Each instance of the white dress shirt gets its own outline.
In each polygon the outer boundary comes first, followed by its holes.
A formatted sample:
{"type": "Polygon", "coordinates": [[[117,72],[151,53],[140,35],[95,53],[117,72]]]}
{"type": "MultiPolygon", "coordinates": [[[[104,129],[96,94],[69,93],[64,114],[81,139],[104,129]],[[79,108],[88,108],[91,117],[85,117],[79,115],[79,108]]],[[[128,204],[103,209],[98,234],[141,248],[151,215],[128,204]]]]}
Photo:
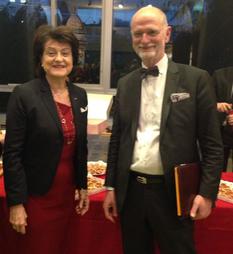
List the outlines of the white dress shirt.
{"type": "MultiPolygon", "coordinates": [[[[159,72],[158,78],[150,75],[142,80],[141,99],[141,105],[140,110],[139,123],[137,131],[132,163],[130,169],[134,171],[147,174],[156,175],[162,175],[163,171],[159,147],[160,128],[161,122],[161,115],[164,92],[168,65],[168,58],[166,54],[157,64],[159,72]]],[[[145,69],[146,67],[142,64],[145,69]]]]}

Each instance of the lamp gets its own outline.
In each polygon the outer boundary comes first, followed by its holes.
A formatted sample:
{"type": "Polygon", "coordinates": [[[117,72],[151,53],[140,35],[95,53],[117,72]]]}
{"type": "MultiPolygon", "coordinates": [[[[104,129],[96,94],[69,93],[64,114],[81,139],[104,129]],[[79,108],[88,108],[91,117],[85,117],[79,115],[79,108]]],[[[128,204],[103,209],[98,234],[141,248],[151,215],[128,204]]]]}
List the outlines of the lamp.
{"type": "Polygon", "coordinates": [[[123,9],[124,8],[124,4],[123,0],[119,2],[121,3],[118,4],[118,8],[123,9]]]}

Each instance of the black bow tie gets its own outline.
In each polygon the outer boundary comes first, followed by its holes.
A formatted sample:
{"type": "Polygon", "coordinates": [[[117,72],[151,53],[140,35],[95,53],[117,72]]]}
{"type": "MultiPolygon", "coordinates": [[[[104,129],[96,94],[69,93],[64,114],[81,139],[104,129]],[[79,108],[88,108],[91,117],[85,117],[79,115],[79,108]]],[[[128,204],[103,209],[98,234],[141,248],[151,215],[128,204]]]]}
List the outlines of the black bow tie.
{"type": "Polygon", "coordinates": [[[146,69],[147,68],[141,68],[140,73],[141,71],[141,79],[143,79],[147,77],[149,75],[151,75],[157,77],[159,74],[159,70],[157,66],[154,66],[154,67],[146,69]]]}

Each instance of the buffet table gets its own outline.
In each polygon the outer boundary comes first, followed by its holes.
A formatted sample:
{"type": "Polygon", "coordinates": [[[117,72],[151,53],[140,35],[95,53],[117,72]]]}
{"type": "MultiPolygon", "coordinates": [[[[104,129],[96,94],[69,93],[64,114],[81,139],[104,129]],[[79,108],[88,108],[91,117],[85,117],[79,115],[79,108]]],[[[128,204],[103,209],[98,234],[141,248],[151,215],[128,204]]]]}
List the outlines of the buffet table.
{"type": "MultiPolygon", "coordinates": [[[[91,196],[91,204],[89,212],[85,215],[81,217],[74,214],[75,219],[70,229],[69,236],[69,246],[66,254],[122,254],[121,239],[119,225],[118,221],[114,224],[106,220],[104,217],[102,206],[102,201],[104,197],[104,192],[91,196]]],[[[196,222],[195,231],[195,240],[198,254],[232,254],[233,244],[233,204],[218,200],[215,208],[210,217],[204,220],[196,222]]],[[[5,212],[6,214],[5,197],[2,178],[0,181],[0,254],[10,254],[17,253],[17,250],[13,250],[13,245],[14,239],[11,228],[6,224],[8,224],[3,218],[5,212]],[[3,247],[7,244],[12,244],[12,253],[6,252],[8,253],[3,252],[3,247]]],[[[222,178],[225,180],[233,181],[233,173],[223,173],[222,178]]]]}

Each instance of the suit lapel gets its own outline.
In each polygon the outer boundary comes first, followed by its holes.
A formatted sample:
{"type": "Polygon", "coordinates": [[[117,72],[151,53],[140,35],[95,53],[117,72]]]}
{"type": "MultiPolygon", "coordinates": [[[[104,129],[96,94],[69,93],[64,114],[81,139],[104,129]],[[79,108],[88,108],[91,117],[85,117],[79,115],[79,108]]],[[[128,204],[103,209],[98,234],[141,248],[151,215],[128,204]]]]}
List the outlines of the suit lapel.
{"type": "MultiPolygon", "coordinates": [[[[74,118],[75,127],[76,129],[78,124],[79,123],[83,122],[80,119],[81,114],[80,110],[81,106],[80,102],[80,98],[77,97],[79,96],[75,93],[74,88],[75,87],[70,84],[72,83],[69,83],[68,86],[69,93],[71,105],[72,107],[74,118]]],[[[77,128],[76,131],[76,133],[80,133],[77,130],[77,128]]]]}
{"type": "Polygon", "coordinates": [[[162,139],[165,131],[167,119],[169,114],[171,103],[170,95],[176,92],[178,87],[178,80],[179,76],[178,73],[178,69],[175,63],[170,61],[169,61],[168,65],[167,76],[165,86],[164,96],[163,100],[162,111],[161,119],[160,134],[160,142],[162,139]]]}
{"type": "MultiPolygon", "coordinates": [[[[227,73],[228,75],[226,76],[227,82],[226,80],[225,84],[227,87],[225,90],[227,91],[227,95],[226,93],[225,98],[227,98],[229,102],[232,102],[232,96],[233,98],[232,93],[232,73],[227,73]]],[[[224,82],[223,83],[224,85],[224,82]]]]}
{"type": "Polygon", "coordinates": [[[42,100],[44,103],[47,109],[51,116],[51,117],[54,121],[60,133],[62,133],[62,128],[60,120],[58,115],[56,106],[53,99],[52,94],[50,90],[48,82],[44,78],[41,83],[41,96],[42,100]]]}
{"type": "Polygon", "coordinates": [[[141,90],[141,75],[139,70],[137,70],[134,74],[131,85],[130,94],[131,100],[129,100],[130,104],[130,108],[132,109],[132,125],[131,132],[132,140],[134,141],[136,138],[136,134],[138,126],[140,112],[141,90]]]}

